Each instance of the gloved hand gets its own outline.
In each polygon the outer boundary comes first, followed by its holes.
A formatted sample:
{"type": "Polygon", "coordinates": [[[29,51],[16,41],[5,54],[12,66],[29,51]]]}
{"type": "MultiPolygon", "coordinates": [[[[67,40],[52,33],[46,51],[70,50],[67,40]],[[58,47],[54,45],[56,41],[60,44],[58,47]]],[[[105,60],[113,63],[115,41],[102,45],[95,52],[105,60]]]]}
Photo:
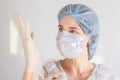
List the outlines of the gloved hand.
{"type": "Polygon", "coordinates": [[[18,13],[14,13],[13,16],[13,18],[17,27],[19,33],[22,40],[23,45],[24,49],[24,52],[26,60],[26,64],[25,71],[29,72],[33,72],[41,76],[42,78],[44,75],[42,65],[40,58],[40,56],[39,52],[35,46],[33,39],[33,32],[31,35],[30,31],[29,27],[30,29],[30,27],[28,22],[24,23],[21,17],[18,13]]]}

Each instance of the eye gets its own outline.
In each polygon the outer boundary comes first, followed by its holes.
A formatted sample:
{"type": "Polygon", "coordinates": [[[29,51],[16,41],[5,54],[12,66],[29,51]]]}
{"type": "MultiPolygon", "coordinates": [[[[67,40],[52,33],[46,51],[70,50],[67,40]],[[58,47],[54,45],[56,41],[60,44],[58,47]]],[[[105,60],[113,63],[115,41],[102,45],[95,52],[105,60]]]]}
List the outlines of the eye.
{"type": "Polygon", "coordinates": [[[59,27],[59,30],[60,32],[64,30],[63,29],[59,27]]]}
{"type": "Polygon", "coordinates": [[[68,31],[71,33],[75,33],[75,31],[73,30],[68,31]]]}

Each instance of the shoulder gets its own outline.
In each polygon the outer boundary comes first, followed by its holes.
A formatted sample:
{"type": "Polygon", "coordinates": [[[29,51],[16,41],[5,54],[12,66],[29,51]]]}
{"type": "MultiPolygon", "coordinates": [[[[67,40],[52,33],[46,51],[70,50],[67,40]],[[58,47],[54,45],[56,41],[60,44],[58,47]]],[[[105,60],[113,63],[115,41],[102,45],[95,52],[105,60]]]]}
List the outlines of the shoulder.
{"type": "Polygon", "coordinates": [[[104,80],[102,79],[107,80],[120,80],[117,74],[117,73],[114,72],[111,67],[106,66],[108,65],[101,64],[100,65],[96,65],[95,72],[95,73],[97,80],[104,80]]]}
{"type": "Polygon", "coordinates": [[[47,73],[47,75],[52,74],[57,72],[61,72],[61,68],[60,70],[59,66],[58,62],[60,62],[52,59],[51,59],[49,60],[43,64],[43,67],[46,75],[47,73]]]}

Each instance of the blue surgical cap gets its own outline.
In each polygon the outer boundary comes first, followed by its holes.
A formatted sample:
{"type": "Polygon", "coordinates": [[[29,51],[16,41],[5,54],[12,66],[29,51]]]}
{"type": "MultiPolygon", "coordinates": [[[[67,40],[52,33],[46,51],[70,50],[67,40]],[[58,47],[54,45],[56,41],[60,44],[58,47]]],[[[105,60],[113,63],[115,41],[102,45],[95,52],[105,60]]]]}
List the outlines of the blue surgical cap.
{"type": "Polygon", "coordinates": [[[95,54],[96,48],[97,50],[97,46],[99,35],[99,26],[98,19],[96,14],[92,9],[85,5],[81,4],[69,4],[65,6],[59,11],[58,16],[58,20],[60,24],[60,20],[61,21],[63,17],[68,16],[72,16],[80,26],[82,30],[86,33],[88,40],[88,59],[90,60],[95,54]]]}

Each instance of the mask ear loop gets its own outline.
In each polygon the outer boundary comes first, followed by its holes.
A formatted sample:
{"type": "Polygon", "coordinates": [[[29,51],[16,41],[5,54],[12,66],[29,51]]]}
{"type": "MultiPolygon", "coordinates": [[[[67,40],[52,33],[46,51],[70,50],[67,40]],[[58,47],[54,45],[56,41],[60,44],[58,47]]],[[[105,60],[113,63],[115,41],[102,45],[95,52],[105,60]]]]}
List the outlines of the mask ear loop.
{"type": "MultiPolygon", "coordinates": [[[[89,55],[89,43],[87,40],[87,45],[86,45],[88,53],[88,60],[90,60],[89,55]]],[[[80,27],[85,35],[87,36],[87,39],[89,40],[87,35],[86,34],[86,32],[84,31],[82,27],[80,27]]]]}

